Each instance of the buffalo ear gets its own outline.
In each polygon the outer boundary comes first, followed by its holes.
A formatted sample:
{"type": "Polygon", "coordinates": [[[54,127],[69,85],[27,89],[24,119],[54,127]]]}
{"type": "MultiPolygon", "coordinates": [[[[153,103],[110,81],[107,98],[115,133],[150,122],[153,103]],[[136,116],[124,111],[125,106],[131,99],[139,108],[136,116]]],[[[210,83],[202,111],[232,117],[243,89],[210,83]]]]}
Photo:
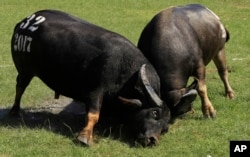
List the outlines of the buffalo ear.
{"type": "Polygon", "coordinates": [[[142,106],[142,102],[138,99],[129,99],[119,96],[118,98],[123,104],[134,107],[138,108],[142,106]]]}
{"type": "Polygon", "coordinates": [[[174,108],[173,108],[171,113],[172,117],[172,119],[174,119],[180,115],[181,115],[191,110],[192,110],[192,103],[195,99],[196,98],[198,93],[197,92],[195,89],[192,89],[187,92],[187,93],[183,95],[178,103],[174,105],[174,108]]]}

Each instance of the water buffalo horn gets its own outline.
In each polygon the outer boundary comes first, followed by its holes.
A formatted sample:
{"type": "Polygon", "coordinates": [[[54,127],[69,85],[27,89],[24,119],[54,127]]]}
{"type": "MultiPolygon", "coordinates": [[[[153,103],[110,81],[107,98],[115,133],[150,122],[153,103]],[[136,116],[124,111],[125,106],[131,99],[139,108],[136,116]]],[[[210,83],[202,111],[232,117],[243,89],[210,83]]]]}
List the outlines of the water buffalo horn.
{"type": "Polygon", "coordinates": [[[140,67],[139,75],[139,79],[143,85],[144,87],[144,91],[145,91],[147,95],[146,95],[154,105],[155,106],[162,107],[163,103],[163,102],[159,97],[150,84],[150,83],[147,77],[146,72],[146,64],[143,64],[141,68],[140,67]]]}

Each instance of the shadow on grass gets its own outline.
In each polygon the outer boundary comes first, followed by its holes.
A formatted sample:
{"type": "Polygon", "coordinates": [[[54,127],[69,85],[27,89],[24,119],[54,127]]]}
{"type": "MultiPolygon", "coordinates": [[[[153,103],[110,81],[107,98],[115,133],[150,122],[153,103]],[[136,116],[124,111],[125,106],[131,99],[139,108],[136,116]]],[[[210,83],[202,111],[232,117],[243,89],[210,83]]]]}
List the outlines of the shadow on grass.
{"type": "MultiPolygon", "coordinates": [[[[80,132],[85,125],[85,113],[84,104],[80,104],[72,101],[65,105],[57,104],[51,105],[39,108],[25,108],[21,111],[19,116],[12,117],[8,114],[10,109],[0,109],[0,124],[3,128],[5,126],[18,127],[23,126],[31,129],[34,128],[43,128],[47,130],[55,133],[60,134],[68,138],[71,138],[75,144],[80,144],[76,139],[78,132],[80,132]]],[[[134,146],[134,142],[132,134],[130,129],[115,118],[113,117],[101,116],[99,120],[94,129],[95,144],[96,142],[97,144],[100,138],[110,138],[116,140],[122,141],[130,146],[134,146]]]]}

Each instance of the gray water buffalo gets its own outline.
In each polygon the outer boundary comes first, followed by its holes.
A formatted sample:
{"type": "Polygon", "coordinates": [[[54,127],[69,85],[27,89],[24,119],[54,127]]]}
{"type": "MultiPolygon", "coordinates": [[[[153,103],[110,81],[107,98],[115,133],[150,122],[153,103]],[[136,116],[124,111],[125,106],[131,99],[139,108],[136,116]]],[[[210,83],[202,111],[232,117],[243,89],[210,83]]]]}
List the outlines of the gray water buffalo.
{"type": "Polygon", "coordinates": [[[129,121],[134,127],[136,138],[138,142],[145,146],[158,144],[160,134],[168,130],[170,115],[169,107],[160,99],[160,81],[156,71],[148,60],[144,56],[136,46],[120,35],[63,12],[54,10],[42,10],[32,14],[18,23],[15,27],[11,43],[12,57],[18,72],[14,105],[10,111],[12,115],[19,114],[21,98],[26,88],[34,76],[38,77],[49,87],[56,92],[56,98],[59,93],[66,96],[85,103],[87,112],[86,117],[86,125],[76,138],[81,142],[90,146],[93,142],[93,128],[99,119],[101,108],[105,106],[115,107],[120,106],[128,106],[129,112],[125,110],[123,111],[129,121]]]}
{"type": "Polygon", "coordinates": [[[205,81],[205,67],[212,59],[218,70],[220,77],[224,84],[226,95],[230,98],[234,98],[234,92],[231,87],[228,80],[228,73],[226,65],[226,59],[224,47],[226,42],[229,40],[229,33],[220,21],[219,17],[206,7],[198,4],[191,4],[184,6],[172,7],[164,10],[157,14],[153,18],[146,26],[142,32],[138,42],[138,48],[142,51],[152,64],[156,70],[161,80],[161,90],[162,98],[168,105],[171,111],[175,110],[176,106],[172,104],[177,104],[188,82],[189,76],[194,76],[198,82],[197,90],[202,102],[202,112],[205,117],[215,117],[216,113],[214,108],[207,95],[207,89],[205,81]]]}

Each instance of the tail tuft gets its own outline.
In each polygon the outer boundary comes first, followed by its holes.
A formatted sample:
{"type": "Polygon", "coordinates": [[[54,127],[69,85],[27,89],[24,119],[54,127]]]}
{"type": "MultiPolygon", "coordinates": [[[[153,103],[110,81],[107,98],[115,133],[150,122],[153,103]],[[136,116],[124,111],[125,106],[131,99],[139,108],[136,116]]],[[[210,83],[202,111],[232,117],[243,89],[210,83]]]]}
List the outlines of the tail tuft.
{"type": "Polygon", "coordinates": [[[230,35],[227,29],[225,27],[226,33],[226,42],[230,39],[230,35]]]}

